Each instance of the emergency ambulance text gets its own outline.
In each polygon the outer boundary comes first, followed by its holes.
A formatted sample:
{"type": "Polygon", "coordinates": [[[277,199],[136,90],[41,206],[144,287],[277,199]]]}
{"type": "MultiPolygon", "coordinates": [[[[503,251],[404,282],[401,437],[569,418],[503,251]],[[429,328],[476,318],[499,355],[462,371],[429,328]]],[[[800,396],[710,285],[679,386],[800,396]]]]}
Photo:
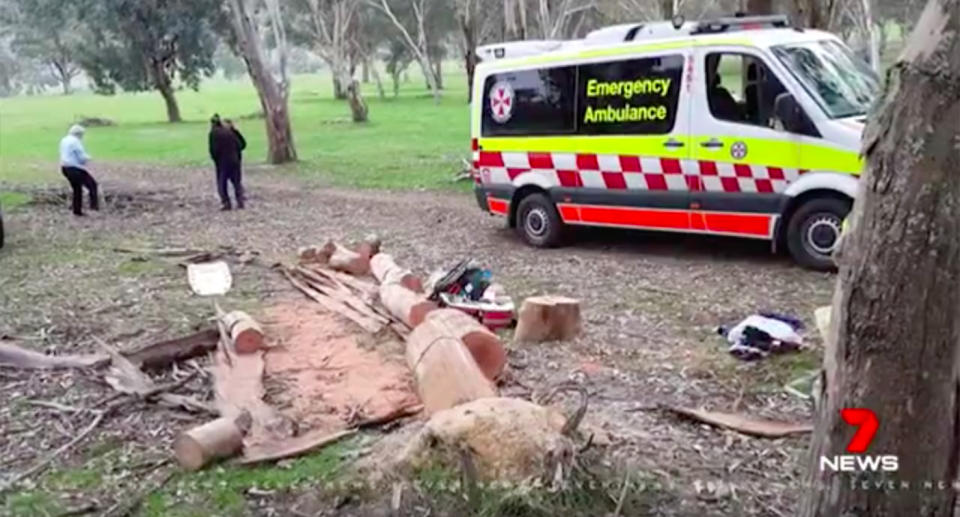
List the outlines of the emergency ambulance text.
{"type": "Polygon", "coordinates": [[[630,99],[635,95],[659,94],[662,98],[667,96],[672,79],[670,78],[647,78],[645,79],[638,79],[631,81],[621,81],[601,82],[596,79],[590,79],[587,83],[587,89],[586,93],[587,97],[600,97],[617,96],[626,99],[630,99]]]}

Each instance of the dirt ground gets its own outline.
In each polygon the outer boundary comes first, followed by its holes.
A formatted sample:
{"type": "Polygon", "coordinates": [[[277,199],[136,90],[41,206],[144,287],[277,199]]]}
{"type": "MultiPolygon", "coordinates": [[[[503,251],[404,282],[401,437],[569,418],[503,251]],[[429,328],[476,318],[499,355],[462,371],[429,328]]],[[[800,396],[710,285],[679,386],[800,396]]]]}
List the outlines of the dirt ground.
{"type": "MultiPolygon", "coordinates": [[[[783,384],[819,365],[817,332],[807,333],[814,350],[747,364],[729,357],[715,328],[763,309],[796,315],[813,327],[813,309],[830,301],[834,276],[802,270],[785,257],[770,255],[767,244],[740,240],[615,231],[579,232],[574,243],[559,250],[536,250],[521,244],[502,220],[479,212],[472,195],[462,193],[350,191],[303,184],[279,172],[261,169],[248,172],[249,210],[219,212],[210,171],[113,164],[96,170],[108,203],[102,212],[86,218],[72,218],[65,204],[47,196],[7,217],[7,247],[0,252],[0,334],[32,348],[61,352],[95,351],[94,336],[125,348],[177,334],[200,325],[212,312],[211,302],[189,294],[183,268],[161,258],[114,251],[119,247],[188,247],[210,251],[222,246],[258,254],[257,261],[234,265],[234,289],[221,303],[254,311],[300,296],[268,266],[279,260],[292,260],[298,247],[332,238],[350,241],[375,231],[384,239],[384,248],[406,266],[427,273],[470,256],[489,268],[517,302],[532,294],[557,293],[582,299],[586,332],[574,343],[510,346],[508,394],[522,395],[570,378],[585,384],[591,396],[587,419],[608,462],[637,473],[651,497],[650,515],[702,516],[791,515],[798,501],[806,459],[807,436],[774,441],[752,438],[679,420],[657,409],[660,404],[685,405],[790,420],[810,419],[808,403],[784,392],[783,384]]],[[[90,372],[27,373],[0,367],[0,399],[16,402],[0,407],[0,483],[75,436],[90,420],[28,402],[49,401],[85,408],[111,392],[90,372]]],[[[51,472],[76,471],[105,449],[122,457],[124,466],[85,483],[20,485],[21,494],[54,486],[64,508],[94,502],[100,509],[112,506],[125,491],[149,482],[153,468],[167,457],[172,437],[200,417],[153,407],[143,411],[127,410],[106,421],[90,439],[52,465],[51,472]]],[[[300,515],[304,494],[294,490],[270,496],[247,494],[239,515],[300,515]]],[[[14,490],[0,511],[28,515],[27,505],[13,505],[14,490]]],[[[312,507],[337,516],[333,501],[313,500],[312,507]]],[[[206,382],[199,377],[191,383],[197,391],[206,382]]]]}

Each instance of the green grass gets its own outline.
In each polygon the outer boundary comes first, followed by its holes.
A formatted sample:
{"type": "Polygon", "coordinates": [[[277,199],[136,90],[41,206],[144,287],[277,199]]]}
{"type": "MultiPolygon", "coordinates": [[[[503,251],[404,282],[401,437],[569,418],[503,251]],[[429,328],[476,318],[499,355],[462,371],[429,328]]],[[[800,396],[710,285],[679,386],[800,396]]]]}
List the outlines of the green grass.
{"type": "MultiPolygon", "coordinates": [[[[372,83],[362,88],[370,109],[369,123],[352,124],[346,102],[333,99],[329,75],[302,75],[293,77],[290,104],[295,144],[301,161],[291,169],[309,177],[343,186],[393,188],[451,188],[448,180],[460,167],[460,157],[469,157],[469,116],[464,75],[451,64],[442,103],[435,104],[415,70],[410,71],[411,82],[402,84],[399,97],[393,98],[389,83],[387,98],[379,99],[372,83]]],[[[88,93],[11,98],[0,100],[0,182],[25,183],[59,181],[57,143],[71,123],[83,117],[107,118],[115,122],[116,126],[88,128],[85,140],[95,171],[97,161],[150,162],[171,165],[206,165],[209,161],[206,140],[209,118],[215,112],[234,119],[248,140],[247,163],[264,162],[266,155],[265,125],[261,119],[237,119],[260,111],[259,101],[250,82],[246,78],[237,81],[211,80],[203,83],[199,91],[183,90],[176,94],[185,123],[167,124],[163,101],[157,92],[126,93],[105,97],[88,93]]]]}
{"type": "Polygon", "coordinates": [[[211,467],[196,473],[177,473],[164,489],[147,496],[140,514],[145,517],[232,515],[246,515],[245,491],[251,488],[272,491],[281,491],[332,482],[339,472],[347,452],[355,446],[355,441],[347,441],[329,446],[315,453],[293,460],[283,466],[272,464],[254,468],[226,466],[211,467]]]}
{"type": "Polygon", "coordinates": [[[31,198],[29,195],[18,192],[0,192],[0,209],[6,210],[8,211],[20,206],[24,205],[30,202],[31,198]]]}

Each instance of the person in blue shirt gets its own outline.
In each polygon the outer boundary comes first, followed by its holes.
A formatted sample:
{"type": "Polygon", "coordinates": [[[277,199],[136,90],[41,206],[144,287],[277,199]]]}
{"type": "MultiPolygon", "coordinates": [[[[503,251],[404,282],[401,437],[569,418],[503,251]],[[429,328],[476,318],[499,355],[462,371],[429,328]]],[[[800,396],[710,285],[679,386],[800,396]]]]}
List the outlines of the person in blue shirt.
{"type": "Polygon", "coordinates": [[[72,125],[69,130],[67,135],[61,139],[59,147],[61,171],[71,185],[73,193],[72,200],[72,211],[77,216],[83,216],[82,207],[82,189],[87,188],[90,199],[90,210],[99,211],[98,184],[86,169],[86,165],[90,161],[90,157],[86,152],[82,142],[85,129],[79,125],[72,125]]]}

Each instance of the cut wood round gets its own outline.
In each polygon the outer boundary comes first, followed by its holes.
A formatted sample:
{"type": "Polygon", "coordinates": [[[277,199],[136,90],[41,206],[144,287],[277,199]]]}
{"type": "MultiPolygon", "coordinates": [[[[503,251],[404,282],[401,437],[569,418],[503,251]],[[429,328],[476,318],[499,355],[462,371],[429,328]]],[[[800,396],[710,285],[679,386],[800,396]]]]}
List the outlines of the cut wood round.
{"type": "Polygon", "coordinates": [[[230,336],[231,343],[235,352],[239,354],[246,354],[253,353],[264,348],[263,332],[261,327],[253,318],[243,311],[233,311],[223,316],[223,322],[230,336]]]}
{"type": "Polygon", "coordinates": [[[322,247],[314,246],[303,247],[298,250],[298,255],[301,263],[310,263],[327,264],[329,261],[332,255],[336,250],[336,244],[332,241],[327,241],[322,247]]]}
{"type": "Polygon", "coordinates": [[[500,376],[506,363],[506,353],[500,339],[486,327],[481,324],[474,318],[459,310],[453,309],[440,309],[431,312],[426,316],[426,320],[446,328],[449,333],[458,337],[464,344],[486,377],[493,381],[500,376]]]}
{"type": "Polygon", "coordinates": [[[363,242],[361,242],[357,249],[357,253],[367,259],[369,259],[380,252],[381,244],[380,238],[375,234],[370,234],[364,238],[363,242]]]}
{"type": "Polygon", "coordinates": [[[381,302],[388,311],[395,317],[412,328],[423,322],[426,315],[432,311],[439,309],[438,305],[434,302],[429,301],[426,297],[398,284],[388,283],[382,285],[379,290],[381,302]]]}
{"type": "Polygon", "coordinates": [[[356,276],[364,276],[370,273],[370,259],[341,245],[333,243],[334,250],[329,259],[328,265],[335,270],[346,272],[356,276]]]}
{"type": "Polygon", "coordinates": [[[373,275],[381,285],[393,283],[401,285],[416,293],[423,293],[424,291],[422,280],[411,272],[398,266],[391,255],[383,253],[378,253],[371,258],[370,263],[370,268],[373,275]]]}
{"type": "Polygon", "coordinates": [[[236,418],[222,417],[186,431],[181,434],[174,442],[174,453],[179,464],[184,468],[191,471],[198,470],[213,460],[232,456],[240,451],[243,445],[243,428],[238,423],[236,418]]]}
{"type": "Polygon", "coordinates": [[[481,398],[497,396],[495,386],[484,374],[465,345],[459,338],[457,332],[446,325],[444,318],[428,319],[415,328],[407,338],[406,359],[414,375],[421,400],[428,415],[440,410],[481,398]]]}
{"type": "Polygon", "coordinates": [[[518,322],[514,337],[517,342],[536,342],[566,340],[576,337],[580,332],[582,327],[579,300],[560,296],[538,296],[525,299],[518,316],[518,322]]]}

